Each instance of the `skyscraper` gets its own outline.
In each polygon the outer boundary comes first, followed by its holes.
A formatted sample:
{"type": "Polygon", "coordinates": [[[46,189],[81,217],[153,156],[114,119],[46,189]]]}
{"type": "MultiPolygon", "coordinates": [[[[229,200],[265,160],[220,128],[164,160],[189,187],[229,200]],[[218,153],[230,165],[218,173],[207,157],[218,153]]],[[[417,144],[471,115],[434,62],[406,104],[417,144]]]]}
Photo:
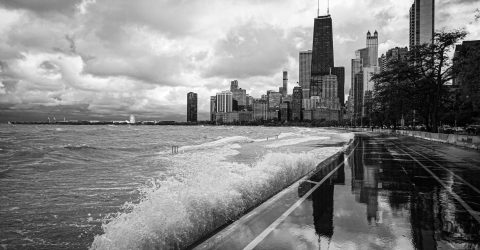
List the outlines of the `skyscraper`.
{"type": "Polygon", "coordinates": [[[246,90],[239,88],[239,85],[237,80],[233,80],[235,81],[231,81],[231,85],[230,90],[232,93],[232,98],[233,104],[232,102],[233,111],[240,111],[245,109],[247,105],[246,96],[246,90]]]}
{"type": "Polygon", "coordinates": [[[187,122],[197,122],[197,114],[198,106],[197,93],[196,93],[191,92],[187,94],[187,122]]]}
{"type": "Polygon", "coordinates": [[[215,121],[215,115],[217,111],[217,101],[216,96],[211,96],[210,101],[210,121],[215,121]]]}
{"type": "Polygon", "coordinates": [[[368,31],[367,36],[367,44],[369,59],[369,65],[372,66],[377,66],[378,64],[378,33],[379,32],[375,31],[373,37],[370,32],[371,31],[368,31]]]}
{"type": "Polygon", "coordinates": [[[380,72],[381,68],[379,67],[378,50],[378,32],[375,30],[373,37],[368,30],[366,37],[366,48],[360,49],[355,52],[356,58],[352,60],[352,86],[353,91],[351,91],[353,95],[352,101],[353,101],[354,118],[357,119],[368,114],[365,105],[367,100],[366,96],[371,94],[374,87],[374,83],[371,79],[373,75],[380,72]]]}
{"type": "Polygon", "coordinates": [[[426,43],[431,43],[433,40],[435,24],[435,0],[415,0],[410,10],[410,35],[409,39],[410,43],[410,49],[416,45],[420,45],[426,43]]]}
{"type": "Polygon", "coordinates": [[[235,90],[237,90],[239,86],[238,84],[238,80],[234,80],[230,82],[232,83],[231,84],[230,91],[233,92],[235,90]]]}
{"type": "Polygon", "coordinates": [[[286,97],[288,92],[288,73],[285,69],[283,72],[283,87],[282,92],[283,90],[282,95],[284,97],[286,97]]]}
{"type": "Polygon", "coordinates": [[[282,96],[282,94],[278,92],[272,91],[267,91],[268,108],[271,109],[277,109],[280,107],[282,96]]]}
{"type": "Polygon", "coordinates": [[[302,111],[302,105],[303,93],[302,88],[297,86],[298,87],[294,87],[293,91],[292,100],[292,120],[298,120],[298,121],[302,120],[302,115],[301,117],[302,111]]]}
{"type": "Polygon", "coordinates": [[[232,100],[232,92],[228,91],[223,91],[219,93],[217,93],[216,97],[217,105],[216,103],[217,113],[228,113],[232,112],[233,105],[232,100]]]}
{"type": "Polygon", "coordinates": [[[302,88],[304,91],[305,94],[307,92],[305,91],[310,89],[311,70],[312,56],[312,52],[313,51],[310,50],[306,51],[301,51],[299,55],[299,83],[302,88]]]}
{"type": "Polygon", "coordinates": [[[256,120],[267,120],[268,106],[268,104],[266,100],[263,99],[253,100],[253,119],[256,120]]]}
{"type": "Polygon", "coordinates": [[[345,69],[342,67],[334,67],[334,60],[333,37],[332,23],[332,19],[330,15],[315,17],[314,26],[311,71],[311,81],[310,88],[311,96],[319,95],[319,89],[312,90],[319,86],[319,81],[321,76],[329,75],[330,73],[337,76],[338,90],[338,94],[342,107],[344,104],[344,89],[345,69]]]}
{"type": "Polygon", "coordinates": [[[332,69],[331,74],[337,76],[337,94],[339,99],[340,105],[344,106],[345,98],[344,94],[345,92],[345,68],[343,67],[335,67],[333,68],[332,69]]]}
{"type": "Polygon", "coordinates": [[[332,25],[332,20],[330,14],[325,16],[318,16],[314,21],[313,45],[312,52],[312,65],[311,72],[312,76],[316,76],[327,75],[334,66],[333,36],[332,25]]]}

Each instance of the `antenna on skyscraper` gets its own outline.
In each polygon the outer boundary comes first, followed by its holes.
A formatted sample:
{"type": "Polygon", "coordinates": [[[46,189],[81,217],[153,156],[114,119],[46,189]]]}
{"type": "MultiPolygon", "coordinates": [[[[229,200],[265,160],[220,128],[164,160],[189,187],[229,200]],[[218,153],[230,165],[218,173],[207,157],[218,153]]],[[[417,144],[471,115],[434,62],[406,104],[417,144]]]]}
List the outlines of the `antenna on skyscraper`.
{"type": "Polygon", "coordinates": [[[329,13],[329,0],[327,0],[327,15],[331,15],[329,13]]]}
{"type": "Polygon", "coordinates": [[[317,0],[317,8],[318,6],[317,11],[317,16],[320,16],[319,11],[320,13],[319,1],[321,0],[317,0]]]}

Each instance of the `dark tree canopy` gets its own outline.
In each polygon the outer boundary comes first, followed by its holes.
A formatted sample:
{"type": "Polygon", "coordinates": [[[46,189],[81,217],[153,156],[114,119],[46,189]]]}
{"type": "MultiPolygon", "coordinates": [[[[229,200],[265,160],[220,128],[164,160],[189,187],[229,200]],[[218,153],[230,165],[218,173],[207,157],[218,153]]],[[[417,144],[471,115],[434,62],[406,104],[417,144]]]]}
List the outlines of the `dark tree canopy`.
{"type": "Polygon", "coordinates": [[[428,130],[436,132],[440,123],[440,114],[443,113],[450,96],[451,88],[449,84],[455,76],[456,71],[453,68],[453,64],[450,55],[455,45],[466,36],[466,32],[462,30],[456,30],[452,31],[442,31],[435,33],[433,42],[430,44],[424,44],[411,48],[404,60],[396,60],[388,62],[386,70],[373,76],[373,80],[375,83],[375,92],[373,96],[372,105],[373,118],[376,123],[396,125],[402,118],[406,121],[410,121],[410,124],[417,123],[422,123],[426,125],[428,130]]]}

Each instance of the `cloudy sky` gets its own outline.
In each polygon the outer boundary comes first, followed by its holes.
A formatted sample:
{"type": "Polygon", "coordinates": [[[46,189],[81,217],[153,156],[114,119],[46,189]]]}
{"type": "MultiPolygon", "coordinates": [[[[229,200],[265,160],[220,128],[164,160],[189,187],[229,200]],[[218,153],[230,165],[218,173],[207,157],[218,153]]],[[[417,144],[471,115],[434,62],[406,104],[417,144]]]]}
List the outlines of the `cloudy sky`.
{"type": "MultiPolygon", "coordinates": [[[[219,91],[227,89],[231,80],[238,79],[240,86],[256,98],[269,89],[278,89],[282,82],[281,73],[284,68],[290,72],[290,91],[298,80],[298,51],[311,48],[313,21],[318,3],[314,0],[122,0],[0,0],[0,121],[15,120],[46,120],[47,116],[55,116],[59,119],[89,119],[94,120],[127,119],[129,114],[135,114],[137,119],[186,121],[186,94],[191,91],[199,93],[199,119],[208,119],[209,97],[219,91]]],[[[350,85],[350,62],[355,50],[365,46],[365,35],[368,30],[378,30],[380,37],[380,54],[394,46],[408,46],[408,14],[412,0],[331,0],[331,13],[334,25],[335,65],[346,67],[346,94],[350,85]]],[[[477,0],[436,0],[436,28],[466,28],[470,33],[467,40],[480,39],[480,22],[475,20],[475,11],[480,5],[477,0]]],[[[321,14],[326,13],[326,0],[321,0],[321,14]]]]}

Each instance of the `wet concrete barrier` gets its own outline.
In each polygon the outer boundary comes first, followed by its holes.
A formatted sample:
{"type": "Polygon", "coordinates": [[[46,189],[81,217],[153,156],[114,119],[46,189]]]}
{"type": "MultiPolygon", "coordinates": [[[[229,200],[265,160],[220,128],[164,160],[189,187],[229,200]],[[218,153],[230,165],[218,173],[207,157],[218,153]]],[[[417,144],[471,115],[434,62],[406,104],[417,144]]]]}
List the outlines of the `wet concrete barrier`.
{"type": "Polygon", "coordinates": [[[397,130],[383,129],[376,129],[372,130],[367,128],[356,128],[354,129],[348,129],[350,130],[360,132],[372,132],[388,134],[393,134],[407,136],[433,141],[450,144],[463,147],[479,150],[480,148],[480,136],[464,135],[451,134],[433,133],[418,131],[397,130]]]}

